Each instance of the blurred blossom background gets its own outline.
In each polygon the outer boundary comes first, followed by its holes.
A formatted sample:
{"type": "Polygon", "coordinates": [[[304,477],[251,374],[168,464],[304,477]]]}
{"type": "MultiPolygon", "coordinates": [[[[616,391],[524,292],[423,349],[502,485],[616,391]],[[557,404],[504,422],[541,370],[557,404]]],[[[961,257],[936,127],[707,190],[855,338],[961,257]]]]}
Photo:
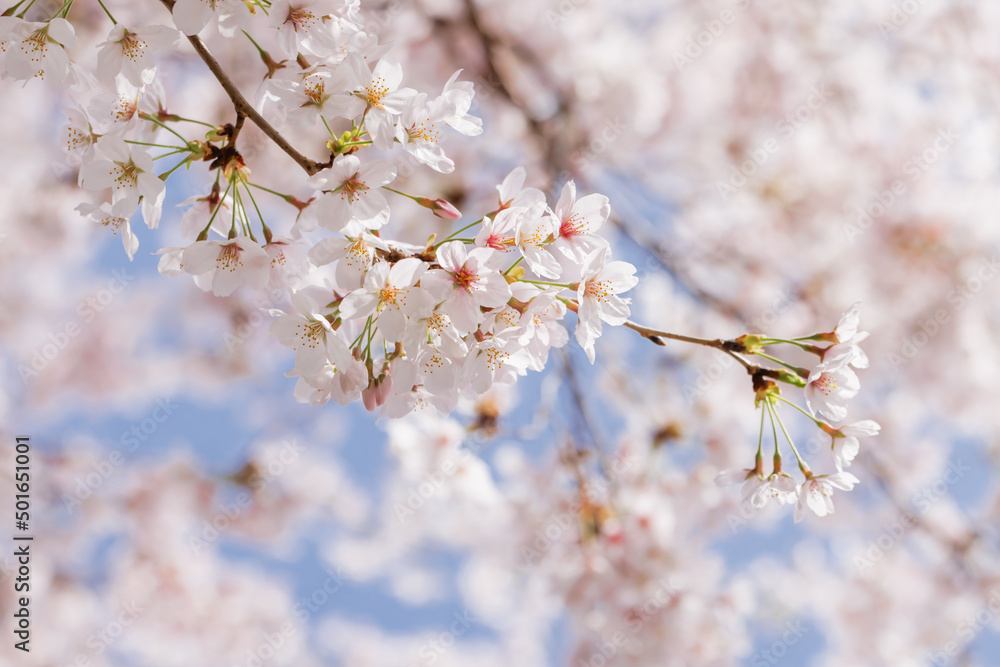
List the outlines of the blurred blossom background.
{"type": "MultiPolygon", "coordinates": [[[[997,460],[1000,423],[1000,225],[997,221],[1000,89],[1000,5],[992,2],[543,0],[363,2],[365,24],[403,65],[405,86],[437,92],[457,68],[475,85],[482,136],[449,135],[442,145],[457,166],[451,175],[400,166],[400,190],[447,199],[475,218],[495,205],[496,185],[518,164],[553,201],[566,181],[610,197],[612,216],[604,231],[617,255],[638,267],[631,319],[678,333],[719,339],[754,331],[791,338],[828,330],[858,300],[869,360],[851,416],[878,420],[882,433],[865,441],[852,470],[862,483],[837,497],[835,514],[794,523],[791,507],[746,508],[737,488],[712,484],[720,470],[751,467],[759,423],[747,373],[719,351],[671,342],[660,348],[625,329],[606,327],[593,367],[575,341],[552,353],[548,367],[442,415],[429,411],[378,421],[360,405],[302,406],[293,397],[292,353],[268,336],[266,310],[288,304],[283,290],[218,297],[157,273],[157,249],[180,245],[181,201],[209,192],[212,178],[201,164],[172,178],[159,229],[134,224],[141,246],[130,262],[118,237],[73,210],[85,198],[60,146],[69,95],[39,82],[2,81],[0,103],[0,416],[0,664],[60,666],[400,666],[991,665],[1000,653],[997,460]],[[32,653],[13,649],[13,437],[32,436],[32,653]]],[[[231,122],[233,105],[187,43],[156,58],[171,112],[215,123],[231,122]]],[[[262,181],[305,200],[312,194],[294,163],[248,122],[241,138],[248,167],[262,181]]],[[[267,71],[249,43],[208,31],[202,36],[241,89],[252,95],[267,71]]],[[[458,226],[392,200],[391,234],[414,244],[458,226]]],[[[92,66],[109,25],[97,2],[72,6],[80,63],[92,66]]],[[[833,470],[829,437],[789,410],[790,433],[817,470],[833,470]]],[[[112,2],[108,7],[132,25],[171,22],[162,4],[112,2]]],[[[269,218],[291,224],[294,211],[278,200],[266,202],[269,218]]],[[[321,138],[291,133],[304,152],[323,155],[321,138]]]]}

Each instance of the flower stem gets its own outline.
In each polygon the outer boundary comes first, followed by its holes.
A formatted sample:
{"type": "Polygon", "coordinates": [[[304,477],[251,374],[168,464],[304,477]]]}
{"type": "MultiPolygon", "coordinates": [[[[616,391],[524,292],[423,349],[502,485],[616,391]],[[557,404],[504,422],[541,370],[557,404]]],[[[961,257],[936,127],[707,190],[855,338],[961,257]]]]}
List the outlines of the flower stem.
{"type": "Polygon", "coordinates": [[[243,34],[247,37],[256,48],[261,55],[268,53],[253,39],[253,37],[245,30],[241,30],[243,34]]]}
{"type": "Polygon", "coordinates": [[[248,181],[246,184],[254,187],[279,197],[287,201],[290,199],[290,195],[286,195],[255,183],[248,181]]]}
{"type": "Polygon", "coordinates": [[[807,370],[789,364],[774,357],[761,352],[755,352],[754,354],[761,357],[783,366],[791,370],[804,377],[808,377],[809,373],[807,370]]]}
{"type": "MultiPolygon", "coordinates": [[[[17,18],[19,18],[23,19],[27,11],[31,8],[35,1],[36,0],[31,0],[27,6],[19,13],[17,14],[17,18]]],[[[62,11],[61,8],[60,11],[62,11]]],[[[59,13],[58,11],[57,14],[59,13]]]]}
{"type": "Polygon", "coordinates": [[[186,152],[189,150],[185,148],[183,149],[178,149],[153,157],[154,162],[155,161],[168,156],[175,155],[178,153],[186,152]]]}
{"type": "Polygon", "coordinates": [[[1,16],[11,16],[15,13],[17,9],[25,0],[19,0],[16,4],[10,7],[3,12],[1,16]]]}
{"type": "Polygon", "coordinates": [[[177,116],[174,120],[180,121],[198,124],[214,129],[218,128],[217,126],[207,122],[189,118],[177,116]]]}
{"type": "Polygon", "coordinates": [[[570,284],[557,283],[544,281],[537,281],[533,280],[521,279],[520,282],[539,285],[553,286],[560,287],[566,289],[571,289],[570,284]]]}
{"type": "Polygon", "coordinates": [[[232,186],[231,181],[227,186],[226,190],[223,194],[204,229],[199,233],[198,240],[202,240],[206,239],[209,231],[218,213],[223,207],[223,203],[232,186]]]}
{"type": "Polygon", "coordinates": [[[328,132],[333,139],[337,139],[337,136],[330,127],[326,119],[320,114],[321,119],[328,132]]]}
{"type": "Polygon", "coordinates": [[[166,181],[172,173],[183,165],[188,163],[188,158],[185,158],[170,169],[168,171],[158,175],[161,181],[166,181]]]}
{"type": "Polygon", "coordinates": [[[524,257],[522,256],[515,261],[504,273],[505,276],[510,274],[511,271],[516,267],[523,261],[524,257]]]}
{"type": "Polygon", "coordinates": [[[168,145],[153,143],[142,142],[130,140],[124,140],[125,142],[130,144],[164,148],[169,148],[179,150],[190,150],[187,146],[183,146],[183,147],[168,145]]]}
{"type": "Polygon", "coordinates": [[[117,22],[113,16],[104,4],[102,0],[98,0],[98,2],[102,8],[114,25],[117,25],[117,22]]]}
{"type": "Polygon", "coordinates": [[[761,409],[761,418],[759,438],[758,442],[758,446],[756,454],[756,460],[761,460],[762,456],[762,445],[764,422],[764,409],[761,409]]]}
{"type": "MultiPolygon", "coordinates": [[[[800,469],[804,474],[810,471],[809,467],[801,457],[797,449],[789,435],[781,419],[774,406],[771,404],[771,410],[788,442],[797,460],[800,469]]],[[[772,403],[768,400],[769,405],[772,403]]]]}
{"type": "Polygon", "coordinates": [[[813,346],[797,340],[793,340],[767,337],[761,339],[761,343],[765,345],[765,346],[773,344],[791,344],[807,350],[812,350],[813,346]]]}
{"type": "Polygon", "coordinates": [[[387,190],[396,194],[410,199],[416,201],[418,197],[405,193],[387,186],[382,186],[383,189],[387,190]]]}
{"type": "Polygon", "coordinates": [[[249,187],[247,187],[248,183],[244,182],[244,188],[247,194],[250,198],[253,205],[264,228],[267,229],[267,226],[264,220],[260,210],[255,200],[249,187]]]}
{"type": "Polygon", "coordinates": [[[173,134],[187,146],[188,141],[184,137],[151,114],[141,112],[140,115],[141,119],[150,121],[156,125],[165,129],[173,134]]]}
{"type": "Polygon", "coordinates": [[[769,418],[771,423],[774,442],[774,458],[780,458],[780,451],[779,442],[777,436],[777,429],[775,423],[774,416],[769,402],[764,400],[765,408],[768,412],[769,418]]]}
{"type": "Polygon", "coordinates": [[[484,218],[479,218],[481,219],[475,221],[464,227],[456,231],[441,241],[435,244],[435,249],[452,239],[459,234],[469,229],[482,222],[484,218]]]}
{"type": "Polygon", "coordinates": [[[827,426],[825,423],[817,419],[801,408],[801,407],[779,395],[775,394],[774,396],[785,403],[793,407],[807,417],[817,425],[821,428],[827,426]]]}

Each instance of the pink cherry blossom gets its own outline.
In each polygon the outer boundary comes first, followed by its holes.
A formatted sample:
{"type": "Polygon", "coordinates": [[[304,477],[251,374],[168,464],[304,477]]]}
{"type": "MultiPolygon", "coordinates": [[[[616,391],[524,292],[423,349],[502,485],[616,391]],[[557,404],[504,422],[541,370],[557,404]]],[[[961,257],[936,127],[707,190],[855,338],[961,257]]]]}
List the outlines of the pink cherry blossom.
{"type": "Polygon", "coordinates": [[[476,248],[469,252],[461,241],[450,241],[437,248],[437,260],[441,268],[428,271],[421,282],[422,286],[443,303],[438,308],[450,318],[459,331],[466,332],[474,331],[483,318],[480,308],[501,306],[511,297],[510,286],[498,270],[504,256],[489,248],[476,248]]]}

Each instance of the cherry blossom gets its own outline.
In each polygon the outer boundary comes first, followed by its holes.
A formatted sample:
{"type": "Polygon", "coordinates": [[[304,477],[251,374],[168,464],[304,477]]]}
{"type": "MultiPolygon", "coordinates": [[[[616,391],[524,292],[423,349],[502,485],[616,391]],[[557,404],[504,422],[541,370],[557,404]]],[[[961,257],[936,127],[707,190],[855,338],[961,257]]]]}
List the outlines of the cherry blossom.
{"type": "Polygon", "coordinates": [[[274,31],[280,54],[285,58],[294,60],[300,51],[321,57],[328,57],[337,46],[339,29],[339,23],[325,19],[320,3],[308,1],[294,3],[287,0],[277,0],[269,10],[269,22],[274,31]]]}
{"type": "Polygon", "coordinates": [[[356,54],[351,54],[345,59],[343,66],[350,68],[355,80],[355,95],[366,103],[365,124],[375,147],[381,150],[388,150],[395,138],[394,123],[403,111],[409,98],[417,94],[415,90],[408,88],[398,88],[402,78],[402,69],[400,65],[385,59],[379,60],[372,71],[365,60],[356,54]]]}
{"type": "Polygon", "coordinates": [[[630,315],[629,300],[617,296],[638,284],[638,278],[634,277],[635,267],[624,261],[608,261],[610,253],[607,249],[596,251],[587,257],[582,270],[582,277],[577,288],[578,308],[578,322],[575,334],[577,340],[586,352],[590,362],[594,362],[594,345],[597,338],[602,334],[602,321],[614,325],[623,325],[630,315]]]}
{"type": "Polygon", "coordinates": [[[366,273],[373,263],[378,250],[389,251],[389,245],[366,231],[355,237],[329,237],[323,239],[308,251],[309,258],[317,267],[336,262],[335,276],[337,285],[346,290],[353,290],[361,287],[366,273]]]}
{"type": "Polygon", "coordinates": [[[427,269],[427,265],[419,259],[411,257],[402,260],[390,266],[384,262],[378,262],[368,270],[363,287],[348,294],[340,304],[340,316],[345,319],[365,318],[373,314],[377,315],[377,327],[388,342],[400,342],[405,334],[406,316],[417,315],[430,309],[433,304],[427,291],[415,285],[427,269]]]}
{"type": "Polygon", "coordinates": [[[482,320],[481,307],[496,307],[504,304],[511,296],[510,286],[498,270],[504,257],[490,248],[476,248],[471,251],[466,251],[464,244],[458,241],[450,241],[437,248],[437,261],[441,268],[428,271],[422,280],[422,286],[443,303],[439,307],[440,311],[448,316],[459,331],[466,333],[474,331],[482,320]]]}
{"type": "Polygon", "coordinates": [[[812,510],[817,516],[822,517],[834,513],[834,508],[832,496],[834,488],[847,491],[852,489],[860,480],[851,473],[841,471],[829,475],[811,476],[799,487],[798,498],[794,514],[795,521],[799,522],[803,518],[806,508],[812,510]]]}
{"type": "MultiPolygon", "coordinates": [[[[963,645],[969,624],[991,599],[997,560],[984,536],[1000,505],[995,489],[964,494],[965,456],[989,467],[989,435],[996,432],[997,230],[988,224],[993,158],[996,12],[989,2],[902,15],[850,1],[822,13],[745,2],[711,45],[703,40],[715,20],[697,3],[592,6],[568,13],[553,3],[419,3],[179,1],[173,20],[201,36],[204,52],[176,39],[155,56],[136,42],[160,6],[80,4],[63,8],[25,1],[0,18],[0,73],[4,78],[5,220],[0,235],[8,316],[0,318],[14,383],[0,391],[0,412],[43,425],[72,407],[132,416],[151,398],[186,393],[204,410],[234,394],[253,431],[292,427],[307,446],[302,467],[260,480],[274,452],[234,431],[233,454],[246,451],[246,467],[129,457],[126,441],[103,443],[126,457],[105,480],[107,453],[74,440],[40,456],[39,497],[62,499],[74,521],[38,524],[37,585],[48,597],[37,621],[64,628],[62,642],[37,646],[42,661],[67,665],[100,627],[103,614],[136,591],[154,601],[110,652],[150,665],[167,653],[183,663],[243,664],[294,612],[298,595],[264,566],[231,561],[228,544],[291,560],[303,540],[328,565],[408,607],[463,604],[481,627],[436,658],[447,664],[731,664],[760,662],[760,623],[784,615],[823,635],[806,641],[823,664],[943,664],[957,653],[982,662],[981,641],[963,645]],[[191,275],[199,290],[142,279],[107,300],[102,243],[117,232],[131,259],[139,243],[129,220],[138,205],[153,233],[162,275],[191,275]],[[351,484],[359,449],[386,453],[376,491],[351,484]],[[52,114],[69,96],[76,105],[59,140],[70,168],[50,148],[52,114]],[[594,368],[577,368],[575,354],[549,354],[568,342],[568,309],[594,368]],[[719,474],[744,490],[709,488],[716,471],[750,456],[757,441],[756,467],[719,474]],[[819,530],[787,531],[783,512],[796,494],[796,521],[812,510],[819,530]],[[231,526],[191,555],[189,540],[221,517],[231,526]],[[861,479],[887,491],[841,498],[833,517],[832,489],[850,490],[861,479]],[[276,342],[296,351],[288,382],[275,372],[276,342]],[[313,405],[361,403],[372,414],[330,406],[290,410],[279,394],[313,405]],[[604,324],[623,326],[622,345],[595,346],[604,324]],[[877,450],[849,475],[864,438],[878,435],[877,450]],[[163,183],[189,210],[161,213],[163,183]],[[828,447],[837,470],[828,476],[811,472],[828,447]],[[860,332],[860,307],[838,308],[861,296],[873,320],[860,332]],[[773,436],[775,466],[768,476],[761,451],[773,436]],[[370,441],[375,420],[387,433],[387,447],[370,441]],[[859,394],[859,376],[872,379],[872,393],[859,394]],[[315,456],[345,457],[350,471],[315,456]],[[475,140],[438,136],[449,127],[475,140]],[[567,636],[554,654],[552,628],[567,636]],[[216,513],[239,497],[236,515],[216,513]]],[[[439,630],[425,624],[415,633],[352,617],[332,592],[328,606],[285,638],[275,663],[417,664],[439,630]]],[[[191,418],[183,410],[159,438],[191,418]]]]}
{"type": "Polygon", "coordinates": [[[540,203],[528,208],[512,208],[497,215],[509,212],[517,212],[515,242],[522,254],[528,266],[532,271],[545,278],[558,278],[561,272],[561,266],[556,259],[545,247],[550,245],[556,231],[553,219],[544,213],[544,204],[540,203]]]}
{"type": "Polygon", "coordinates": [[[76,164],[93,161],[94,147],[99,137],[95,132],[85,112],[77,108],[68,108],[63,111],[69,120],[68,124],[63,129],[63,148],[71,158],[71,164],[76,164]]]}
{"type": "Polygon", "coordinates": [[[262,247],[271,260],[270,267],[270,277],[267,288],[273,290],[284,288],[294,284],[308,274],[310,262],[302,245],[291,239],[274,237],[262,247]]]}
{"type": "Polygon", "coordinates": [[[517,375],[523,374],[529,363],[527,352],[523,349],[500,337],[495,336],[474,343],[469,352],[469,356],[464,365],[465,380],[479,393],[487,391],[495,382],[507,384],[512,384],[517,375]]]}
{"type": "Polygon", "coordinates": [[[139,240],[132,230],[128,216],[134,212],[134,207],[128,206],[127,202],[121,201],[114,205],[104,202],[97,206],[84,203],[78,206],[77,210],[82,214],[112,230],[113,234],[120,235],[126,253],[131,261],[139,246],[139,240]]]}
{"type": "Polygon", "coordinates": [[[482,120],[469,114],[475,92],[473,83],[468,81],[457,81],[463,70],[458,70],[451,77],[445,85],[440,99],[447,100],[449,113],[445,120],[447,124],[459,132],[467,136],[479,136],[482,132],[482,120]]]}
{"type": "Polygon", "coordinates": [[[270,276],[271,257],[257,243],[245,236],[237,236],[224,241],[197,241],[185,249],[181,257],[181,261],[186,272],[196,276],[207,275],[209,288],[216,296],[228,296],[239,287],[244,286],[259,290],[267,286],[270,276]]]}
{"type": "Polygon", "coordinates": [[[65,18],[55,18],[45,23],[28,22],[5,16],[5,22],[0,25],[0,41],[9,44],[4,50],[7,74],[15,79],[24,80],[36,78],[60,85],[70,77],[70,59],[65,49],[72,49],[76,42],[76,35],[73,27],[65,18]]]}
{"type": "Polygon", "coordinates": [[[246,23],[250,16],[251,12],[247,4],[239,0],[176,0],[173,6],[172,12],[174,23],[179,30],[187,35],[195,35],[201,32],[212,19],[217,18],[220,33],[225,36],[232,37],[238,29],[246,23]]]}
{"type": "Polygon", "coordinates": [[[832,447],[838,471],[850,465],[856,457],[860,450],[859,437],[874,436],[880,432],[881,426],[873,420],[861,420],[861,421],[841,426],[831,434],[833,439],[832,447]]]}
{"type": "Polygon", "coordinates": [[[522,167],[515,167],[503,180],[497,187],[499,198],[498,208],[502,210],[511,207],[528,207],[545,201],[545,195],[539,189],[531,187],[525,188],[523,187],[527,177],[527,171],[522,167]]]}
{"type": "Polygon", "coordinates": [[[480,247],[488,247],[501,252],[508,252],[514,250],[516,243],[516,236],[518,229],[518,222],[525,209],[519,207],[504,209],[495,214],[492,218],[488,217],[484,218],[481,228],[475,238],[475,244],[480,247]]]}
{"type": "Polygon", "coordinates": [[[322,193],[317,203],[317,214],[320,224],[333,231],[344,231],[351,222],[365,229],[379,229],[389,220],[389,206],[380,188],[394,180],[396,168],[386,161],[374,161],[363,163],[354,155],[342,155],[335,159],[332,166],[310,179],[310,185],[322,193]]]}
{"type": "Polygon", "coordinates": [[[327,372],[327,366],[332,363],[337,369],[345,370],[351,366],[351,355],[346,343],[338,337],[327,318],[322,314],[316,301],[303,291],[292,291],[291,299],[295,314],[282,313],[270,324],[270,331],[281,344],[296,351],[295,367],[298,374],[305,380],[315,380],[327,372]]]}
{"type": "Polygon", "coordinates": [[[576,200],[576,187],[574,181],[568,181],[563,187],[559,200],[554,209],[554,214],[557,221],[555,233],[556,238],[552,245],[553,249],[560,251],[568,258],[580,262],[593,253],[607,246],[607,242],[596,234],[610,216],[610,205],[607,196],[594,193],[576,200]]]}
{"type": "Polygon", "coordinates": [[[758,509],[763,508],[770,500],[774,500],[778,505],[790,504],[796,501],[797,487],[796,481],[788,474],[781,471],[770,475],[749,489],[744,488],[743,500],[758,509]]]}
{"type": "Polygon", "coordinates": [[[446,104],[436,101],[430,104],[425,104],[426,94],[421,93],[408,99],[400,115],[400,119],[396,129],[396,137],[404,146],[407,152],[418,161],[442,173],[451,173],[454,169],[454,162],[446,156],[439,144],[439,126],[443,125],[453,115],[446,104]]]}
{"type": "Polygon", "coordinates": [[[809,375],[804,391],[807,404],[814,415],[822,414],[835,421],[841,421],[847,416],[847,402],[858,394],[861,385],[856,374],[846,363],[847,359],[842,359],[839,364],[821,363],[809,375]]]}
{"type": "Polygon", "coordinates": [[[143,219],[150,229],[158,227],[165,193],[165,185],[154,172],[154,161],[144,146],[126,144],[122,139],[112,136],[105,136],[97,141],[98,152],[108,158],[95,160],[81,168],[80,179],[82,187],[96,191],[112,188],[112,203],[133,210],[141,203],[143,219]]]}
{"type": "Polygon", "coordinates": [[[152,83],[155,76],[156,65],[149,51],[172,49],[180,38],[177,31],[167,26],[157,25],[142,27],[131,30],[120,23],[112,27],[105,42],[98,46],[102,47],[98,54],[97,74],[103,80],[112,81],[120,74],[132,85],[138,87],[152,83]]]}

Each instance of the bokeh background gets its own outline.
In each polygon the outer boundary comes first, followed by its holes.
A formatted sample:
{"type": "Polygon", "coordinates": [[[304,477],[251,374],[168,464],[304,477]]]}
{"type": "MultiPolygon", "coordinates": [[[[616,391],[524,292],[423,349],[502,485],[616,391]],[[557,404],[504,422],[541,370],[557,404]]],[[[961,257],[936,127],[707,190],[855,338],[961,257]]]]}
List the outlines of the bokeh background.
{"type": "MultiPolygon", "coordinates": [[[[836,514],[795,524],[788,506],[754,512],[740,506],[738,490],[712,484],[719,470],[751,465],[758,423],[746,373],[715,350],[650,344],[628,331],[606,331],[592,368],[575,344],[553,355],[547,370],[462,405],[453,416],[426,414],[379,422],[359,405],[311,407],[294,402],[291,354],[268,337],[264,310],[285,304],[283,292],[218,297],[157,273],[155,250],[178,244],[182,200],[208,191],[212,179],[198,166],[172,179],[160,229],[136,228],[142,245],[130,263],[118,238],[73,211],[84,197],[59,147],[68,96],[43,85],[0,82],[0,416],[0,628],[0,663],[14,665],[278,666],[545,665],[992,665],[1000,654],[997,465],[1000,226],[997,222],[1000,5],[991,2],[585,1],[444,2],[362,2],[366,24],[404,65],[404,85],[435,93],[457,68],[475,85],[484,134],[446,139],[455,174],[406,169],[401,189],[451,200],[474,219],[491,207],[499,180],[518,164],[553,198],[566,180],[610,198],[613,215],[605,231],[619,257],[636,264],[641,281],[633,294],[633,320],[681,333],[717,338],[753,331],[795,337],[832,329],[841,313],[859,299],[870,364],[850,416],[880,421],[882,434],[865,442],[853,469],[862,484],[835,497],[836,514]],[[13,650],[13,438],[18,434],[32,441],[32,652],[13,650]]],[[[212,122],[232,121],[231,105],[192,51],[159,60],[170,111],[212,122]]],[[[248,125],[247,164],[262,181],[306,199],[311,192],[291,162],[248,125]]],[[[247,43],[214,36],[208,45],[248,95],[259,85],[265,69],[247,43]]],[[[81,63],[91,64],[109,26],[96,2],[73,6],[81,63]]],[[[453,227],[394,203],[391,227],[397,238],[418,242],[453,227]]],[[[828,439],[789,412],[793,434],[816,469],[832,472],[828,439]]],[[[150,2],[109,5],[135,24],[171,21],[161,4],[150,2]]],[[[289,226],[295,211],[269,203],[268,216],[289,226]]],[[[295,143],[320,156],[323,140],[302,133],[295,143]]]]}

